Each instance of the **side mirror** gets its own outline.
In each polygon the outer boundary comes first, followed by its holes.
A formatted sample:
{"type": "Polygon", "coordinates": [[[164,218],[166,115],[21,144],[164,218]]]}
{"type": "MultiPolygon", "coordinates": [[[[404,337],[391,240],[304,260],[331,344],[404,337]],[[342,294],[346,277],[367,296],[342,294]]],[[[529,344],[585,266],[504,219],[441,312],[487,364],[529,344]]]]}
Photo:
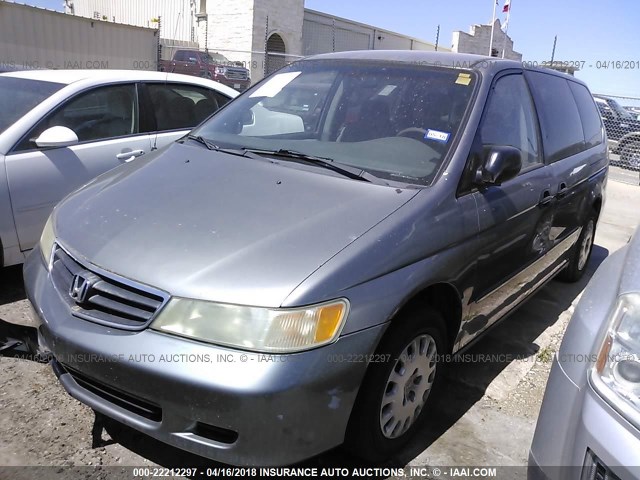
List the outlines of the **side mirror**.
{"type": "Polygon", "coordinates": [[[476,173],[475,183],[478,185],[499,185],[517,176],[522,167],[522,152],[517,148],[509,146],[490,146],[485,151],[484,162],[478,169],[476,173]]]}
{"type": "Polygon", "coordinates": [[[41,133],[39,137],[34,140],[35,144],[39,147],[66,147],[75,145],[80,141],[74,131],[64,126],[53,126],[41,133]]]}
{"type": "Polygon", "coordinates": [[[194,57],[190,57],[189,56],[188,63],[192,64],[196,64],[197,63],[197,59],[194,57]]]}

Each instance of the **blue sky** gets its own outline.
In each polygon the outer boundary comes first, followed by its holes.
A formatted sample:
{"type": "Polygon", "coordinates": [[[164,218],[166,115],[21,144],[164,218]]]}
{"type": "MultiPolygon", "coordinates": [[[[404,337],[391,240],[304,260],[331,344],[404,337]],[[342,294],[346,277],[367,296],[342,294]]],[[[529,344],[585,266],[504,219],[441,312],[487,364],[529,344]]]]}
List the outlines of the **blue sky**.
{"type": "MultiPolygon", "coordinates": [[[[632,0],[512,0],[512,14],[509,27],[509,34],[515,42],[515,49],[523,54],[524,60],[540,62],[550,60],[554,37],[558,35],[555,60],[585,61],[585,67],[575,75],[587,82],[593,92],[615,95],[640,97],[640,41],[637,36],[640,25],[640,1],[632,0]],[[608,61],[633,62],[634,69],[597,68],[599,62],[603,63],[608,61]]],[[[418,0],[405,0],[394,2],[387,0],[305,0],[306,7],[434,42],[437,26],[440,25],[440,44],[449,47],[451,43],[451,33],[456,30],[468,31],[470,25],[476,23],[487,23],[491,20],[493,0],[452,0],[448,1],[418,0]]],[[[62,0],[21,0],[25,3],[62,11],[62,0]]],[[[501,8],[505,0],[499,0],[498,16],[502,19],[501,8]]]]}

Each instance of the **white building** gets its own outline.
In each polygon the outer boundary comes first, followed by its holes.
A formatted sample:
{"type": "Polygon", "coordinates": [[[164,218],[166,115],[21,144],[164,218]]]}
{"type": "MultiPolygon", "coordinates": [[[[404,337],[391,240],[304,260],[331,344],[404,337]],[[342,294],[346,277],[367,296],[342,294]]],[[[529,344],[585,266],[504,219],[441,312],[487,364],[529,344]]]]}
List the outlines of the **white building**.
{"type": "MultiPolygon", "coordinates": [[[[452,45],[452,52],[465,53],[484,55],[489,55],[492,28],[491,23],[471,25],[469,33],[459,31],[453,32],[452,45]]],[[[501,30],[500,20],[496,18],[493,30],[493,43],[491,56],[498,57],[503,57],[504,50],[504,58],[513,60],[522,61],[522,54],[518,52],[514,51],[514,44],[511,38],[501,30]]]]}

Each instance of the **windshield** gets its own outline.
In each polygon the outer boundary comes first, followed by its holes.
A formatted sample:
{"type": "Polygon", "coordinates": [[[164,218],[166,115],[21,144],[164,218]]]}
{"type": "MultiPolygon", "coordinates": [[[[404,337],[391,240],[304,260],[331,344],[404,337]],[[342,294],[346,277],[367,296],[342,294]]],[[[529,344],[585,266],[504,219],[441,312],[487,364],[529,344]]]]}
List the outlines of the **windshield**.
{"type": "Polygon", "coordinates": [[[193,132],[222,147],[243,148],[274,151],[284,149],[325,158],[361,169],[380,178],[408,183],[427,185],[431,183],[450,149],[472,95],[475,79],[472,73],[458,70],[400,63],[327,60],[308,60],[293,64],[268,78],[234,101],[193,132]]]}
{"type": "Polygon", "coordinates": [[[64,84],[4,76],[0,76],[0,134],[10,126],[42,101],[65,86],[64,84]]]}
{"type": "Polygon", "coordinates": [[[608,103],[612,109],[616,112],[621,119],[628,120],[632,120],[630,121],[636,120],[636,116],[632,115],[629,111],[622,107],[616,100],[609,98],[608,103]]]}
{"type": "Polygon", "coordinates": [[[210,53],[206,55],[207,59],[210,63],[218,63],[222,64],[226,63],[230,63],[230,62],[226,57],[221,54],[216,53],[210,54],[210,53]]]}

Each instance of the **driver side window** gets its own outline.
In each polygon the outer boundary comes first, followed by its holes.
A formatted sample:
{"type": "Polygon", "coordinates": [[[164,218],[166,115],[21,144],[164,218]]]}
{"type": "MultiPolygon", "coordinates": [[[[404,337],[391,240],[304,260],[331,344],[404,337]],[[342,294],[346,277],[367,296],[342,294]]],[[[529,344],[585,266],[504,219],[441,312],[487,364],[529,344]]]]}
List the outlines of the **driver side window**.
{"type": "Polygon", "coordinates": [[[523,76],[518,73],[500,78],[493,87],[480,128],[480,139],[483,146],[496,145],[517,147],[522,153],[522,172],[534,166],[542,163],[542,157],[540,153],[538,131],[536,123],[536,118],[530,93],[523,76]]]}
{"type": "Polygon", "coordinates": [[[43,119],[26,137],[14,151],[20,151],[34,149],[35,145],[31,140],[36,138],[45,130],[54,126],[64,126],[75,132],[80,142],[98,141],[113,138],[131,135],[138,133],[138,119],[137,98],[135,84],[115,85],[95,88],[74,97],[43,119]]]}

